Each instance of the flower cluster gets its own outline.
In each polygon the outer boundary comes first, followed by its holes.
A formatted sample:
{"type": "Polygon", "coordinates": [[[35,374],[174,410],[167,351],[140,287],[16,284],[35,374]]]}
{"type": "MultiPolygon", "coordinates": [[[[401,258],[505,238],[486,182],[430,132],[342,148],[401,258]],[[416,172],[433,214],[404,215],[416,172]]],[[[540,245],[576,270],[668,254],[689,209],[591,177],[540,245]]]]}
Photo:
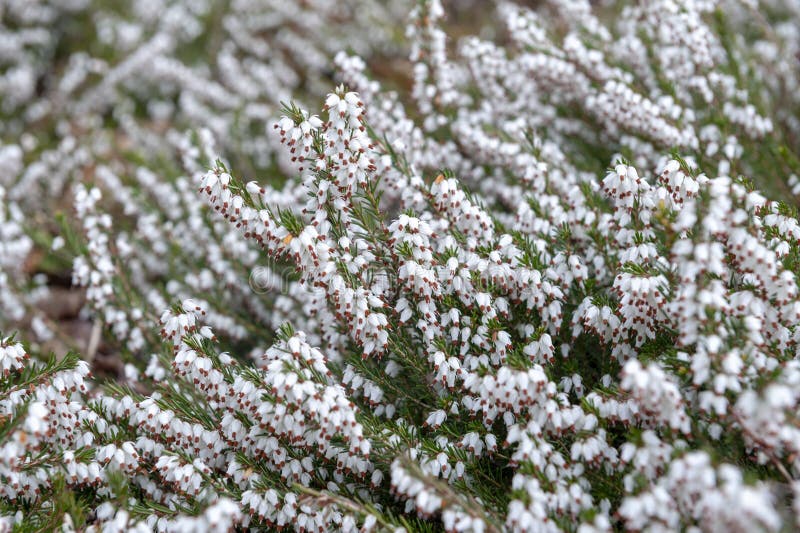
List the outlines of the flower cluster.
{"type": "Polygon", "coordinates": [[[0,6],[11,23],[0,25],[0,160],[0,327],[23,334],[0,339],[0,528],[117,531],[279,530],[354,531],[781,531],[800,526],[800,228],[797,195],[800,171],[800,13],[787,3],[769,0],[545,1],[530,7],[503,1],[490,18],[484,2],[331,1],[133,2],[123,9],[90,0],[38,1],[0,6]],[[92,329],[90,339],[71,339],[46,305],[57,291],[73,291],[84,298],[73,320],[92,329]],[[43,354],[54,335],[83,353],[43,354]],[[117,375],[91,376],[108,358],[120,361],[117,375]]]}

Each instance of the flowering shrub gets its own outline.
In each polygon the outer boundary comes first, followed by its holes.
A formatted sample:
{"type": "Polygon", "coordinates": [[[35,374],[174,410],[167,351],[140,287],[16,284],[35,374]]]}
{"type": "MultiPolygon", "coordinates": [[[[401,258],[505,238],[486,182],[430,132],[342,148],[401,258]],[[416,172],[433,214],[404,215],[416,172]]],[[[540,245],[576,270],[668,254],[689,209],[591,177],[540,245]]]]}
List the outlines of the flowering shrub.
{"type": "Polygon", "coordinates": [[[104,531],[292,530],[301,531],[782,531],[800,527],[800,229],[796,210],[800,168],[800,7],[790,2],[670,0],[626,2],[547,1],[534,8],[502,1],[482,26],[472,28],[485,3],[445,6],[438,0],[383,2],[134,2],[120,9],[98,1],[2,3],[2,128],[4,173],[0,179],[0,286],[2,327],[21,332],[0,342],[0,531],[50,529],[104,531]],[[79,319],[92,325],[84,346],[45,310],[65,278],[86,297],[79,319]],[[125,362],[120,375],[90,378],[102,351],[125,362]],[[407,80],[381,65],[406,50],[410,61],[407,80]],[[77,350],[47,356],[54,337],[77,350]],[[394,33],[408,14],[405,38],[394,33]]]}

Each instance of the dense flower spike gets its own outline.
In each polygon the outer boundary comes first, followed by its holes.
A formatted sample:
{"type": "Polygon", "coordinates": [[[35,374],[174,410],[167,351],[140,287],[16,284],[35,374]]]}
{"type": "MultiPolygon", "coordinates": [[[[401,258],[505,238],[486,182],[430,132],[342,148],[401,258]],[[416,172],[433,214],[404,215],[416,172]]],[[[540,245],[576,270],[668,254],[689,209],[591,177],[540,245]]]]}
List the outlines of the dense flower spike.
{"type": "Polygon", "coordinates": [[[800,224],[797,213],[800,184],[800,11],[791,3],[768,0],[545,1],[541,2],[341,1],[132,2],[122,7],[92,0],[0,2],[0,161],[0,328],[20,332],[0,339],[0,528],[117,531],[285,530],[323,531],[784,531],[800,526],[800,224]],[[69,281],[84,298],[73,314],[51,309],[69,281]],[[88,325],[87,338],[69,332],[88,325]]]}

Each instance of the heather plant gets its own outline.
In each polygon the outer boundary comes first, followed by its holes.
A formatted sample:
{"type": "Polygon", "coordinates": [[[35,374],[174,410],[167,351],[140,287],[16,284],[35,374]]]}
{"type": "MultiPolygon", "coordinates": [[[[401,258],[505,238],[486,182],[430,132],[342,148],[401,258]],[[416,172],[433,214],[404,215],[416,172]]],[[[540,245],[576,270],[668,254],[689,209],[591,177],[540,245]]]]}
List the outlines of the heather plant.
{"type": "Polygon", "coordinates": [[[3,9],[0,84],[4,172],[0,181],[0,314],[3,330],[19,332],[0,341],[0,530],[181,531],[253,530],[340,531],[786,531],[800,527],[800,312],[797,195],[800,191],[800,6],[792,2],[718,0],[495,2],[281,2],[6,2],[3,9]],[[46,307],[65,283],[85,297],[79,319],[91,326],[88,339],[73,337],[46,307]],[[117,375],[98,372],[101,352],[122,362],[117,375]],[[47,354],[53,338],[61,338],[65,353],[47,354]]]}

